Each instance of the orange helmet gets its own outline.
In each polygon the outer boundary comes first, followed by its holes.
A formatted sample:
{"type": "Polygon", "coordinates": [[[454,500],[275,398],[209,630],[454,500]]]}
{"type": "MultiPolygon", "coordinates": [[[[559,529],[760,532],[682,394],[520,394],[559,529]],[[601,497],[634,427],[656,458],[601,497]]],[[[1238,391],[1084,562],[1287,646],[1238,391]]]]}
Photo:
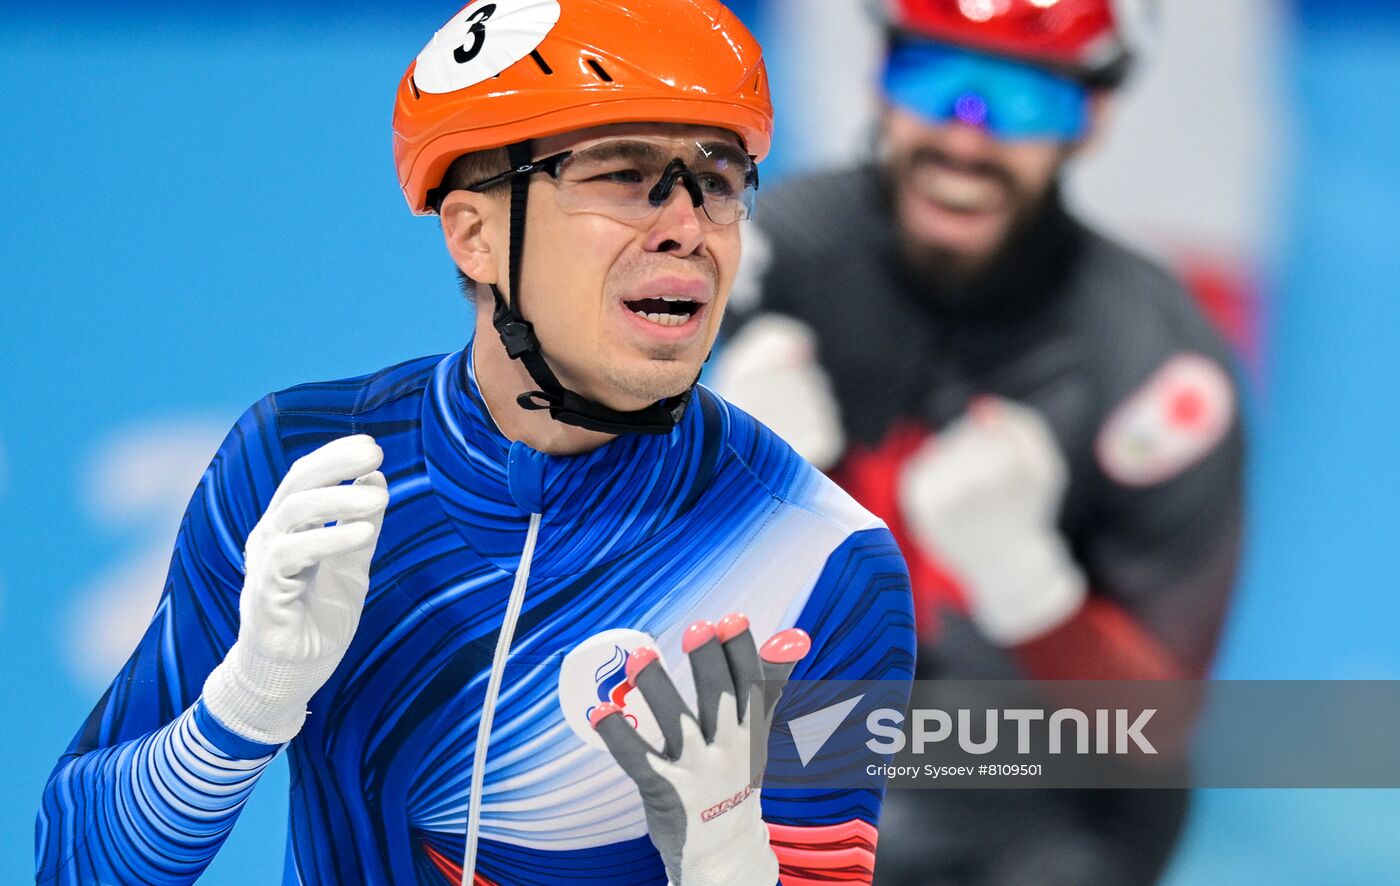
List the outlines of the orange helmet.
{"type": "Polygon", "coordinates": [[[740,21],[716,0],[473,0],[443,26],[407,70],[399,86],[393,120],[393,147],[399,179],[410,208],[417,214],[433,214],[428,194],[439,186],[452,161],[461,155],[598,125],[629,122],[679,123],[714,126],[734,131],[757,160],[769,152],[774,116],[761,47],[740,21]]]}

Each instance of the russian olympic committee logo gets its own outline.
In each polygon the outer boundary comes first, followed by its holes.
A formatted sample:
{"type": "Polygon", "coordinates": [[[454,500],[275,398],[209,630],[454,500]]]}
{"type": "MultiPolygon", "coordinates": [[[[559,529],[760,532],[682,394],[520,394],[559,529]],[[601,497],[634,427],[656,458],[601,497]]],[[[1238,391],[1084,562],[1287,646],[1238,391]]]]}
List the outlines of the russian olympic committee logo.
{"type": "Polygon", "coordinates": [[[662,746],[660,729],[644,699],[626,677],[626,665],[632,651],[641,646],[656,646],[656,640],[646,633],[629,629],[614,629],[589,637],[566,655],[560,667],[559,700],[563,716],[573,732],[591,746],[603,750],[607,749],[590,724],[589,715],[601,703],[611,703],[620,707],[628,722],[655,747],[662,746]]]}

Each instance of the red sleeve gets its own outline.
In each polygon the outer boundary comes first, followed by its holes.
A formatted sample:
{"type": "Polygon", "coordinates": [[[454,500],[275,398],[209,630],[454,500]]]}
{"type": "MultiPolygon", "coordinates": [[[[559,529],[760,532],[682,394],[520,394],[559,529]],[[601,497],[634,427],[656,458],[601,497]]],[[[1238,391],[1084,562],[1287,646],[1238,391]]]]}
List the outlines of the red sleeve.
{"type": "Polygon", "coordinates": [[[1013,648],[1013,654],[1030,678],[1041,680],[1179,680],[1200,679],[1203,675],[1200,669],[1191,667],[1182,662],[1141,623],[1115,602],[1099,597],[1093,597],[1068,620],[1052,631],[1013,648]]]}

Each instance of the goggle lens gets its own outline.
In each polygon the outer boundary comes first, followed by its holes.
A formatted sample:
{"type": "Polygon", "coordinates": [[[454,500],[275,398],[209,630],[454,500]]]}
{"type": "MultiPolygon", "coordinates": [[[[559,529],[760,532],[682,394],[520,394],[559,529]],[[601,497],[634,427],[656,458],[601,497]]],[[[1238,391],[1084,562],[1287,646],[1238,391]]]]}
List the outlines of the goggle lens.
{"type": "Polygon", "coordinates": [[[885,96],[896,105],[937,123],[961,122],[980,127],[1001,139],[1077,140],[1087,132],[1089,96],[1086,87],[1072,79],[1035,66],[951,47],[941,43],[896,39],[887,58],[882,79],[885,96]]]}

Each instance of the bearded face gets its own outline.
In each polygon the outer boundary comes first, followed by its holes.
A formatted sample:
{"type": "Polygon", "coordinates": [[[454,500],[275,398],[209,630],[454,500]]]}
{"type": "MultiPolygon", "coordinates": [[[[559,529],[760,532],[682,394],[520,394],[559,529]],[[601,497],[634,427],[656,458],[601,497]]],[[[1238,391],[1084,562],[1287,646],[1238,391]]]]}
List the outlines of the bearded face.
{"type": "Polygon", "coordinates": [[[960,122],[934,124],[901,109],[890,107],[883,114],[884,168],[902,250],[914,271],[937,282],[965,283],[979,276],[1038,217],[1066,159],[1077,144],[1050,140],[1001,141],[983,129],[960,122]]]}

